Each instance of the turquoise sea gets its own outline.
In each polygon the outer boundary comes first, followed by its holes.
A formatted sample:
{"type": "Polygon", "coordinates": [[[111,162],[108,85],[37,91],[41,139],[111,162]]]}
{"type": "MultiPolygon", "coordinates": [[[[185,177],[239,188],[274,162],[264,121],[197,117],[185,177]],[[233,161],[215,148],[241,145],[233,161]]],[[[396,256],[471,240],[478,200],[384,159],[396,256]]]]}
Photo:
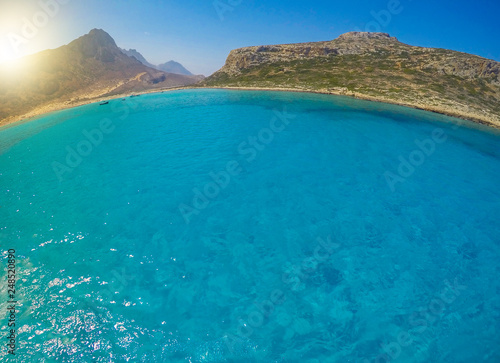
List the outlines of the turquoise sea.
{"type": "Polygon", "coordinates": [[[0,128],[0,250],[3,268],[0,272],[0,360],[20,362],[409,362],[500,362],[500,133],[484,126],[418,110],[334,96],[295,93],[213,90],[184,90],[113,100],[107,105],[93,104],[50,114],[33,121],[0,128]],[[16,356],[8,355],[8,250],[16,250],[16,356]]]}

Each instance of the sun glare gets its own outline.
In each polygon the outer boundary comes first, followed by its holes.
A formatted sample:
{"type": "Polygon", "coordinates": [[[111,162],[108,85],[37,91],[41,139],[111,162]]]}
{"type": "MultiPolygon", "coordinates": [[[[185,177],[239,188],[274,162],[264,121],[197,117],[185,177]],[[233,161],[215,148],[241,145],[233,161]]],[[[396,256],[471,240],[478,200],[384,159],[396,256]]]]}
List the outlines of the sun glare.
{"type": "Polygon", "coordinates": [[[3,69],[4,70],[13,71],[19,68],[20,68],[22,62],[22,58],[18,55],[7,47],[2,48],[4,49],[0,49],[0,65],[3,69]]]}

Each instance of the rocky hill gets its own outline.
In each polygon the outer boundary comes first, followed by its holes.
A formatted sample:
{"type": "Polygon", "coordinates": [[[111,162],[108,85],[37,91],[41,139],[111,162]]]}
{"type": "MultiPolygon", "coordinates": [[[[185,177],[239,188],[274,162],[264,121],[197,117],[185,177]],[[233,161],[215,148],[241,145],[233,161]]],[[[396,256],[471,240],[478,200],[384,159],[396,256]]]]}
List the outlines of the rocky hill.
{"type": "Polygon", "coordinates": [[[189,85],[198,82],[201,78],[197,76],[188,76],[168,73],[147,67],[137,60],[122,53],[111,36],[102,30],[94,29],[87,34],[60,48],[44,51],[21,59],[18,66],[13,69],[4,67],[0,68],[0,126],[23,116],[33,116],[40,112],[79,104],[115,95],[139,92],[154,89],[158,89],[189,85]]]}
{"type": "Polygon", "coordinates": [[[444,49],[426,48],[407,45],[384,33],[351,32],[344,34],[332,41],[308,43],[246,47],[231,51],[224,66],[203,82],[205,86],[228,87],[293,89],[346,95],[415,107],[457,116],[500,127],[500,63],[477,56],[444,49]]]}

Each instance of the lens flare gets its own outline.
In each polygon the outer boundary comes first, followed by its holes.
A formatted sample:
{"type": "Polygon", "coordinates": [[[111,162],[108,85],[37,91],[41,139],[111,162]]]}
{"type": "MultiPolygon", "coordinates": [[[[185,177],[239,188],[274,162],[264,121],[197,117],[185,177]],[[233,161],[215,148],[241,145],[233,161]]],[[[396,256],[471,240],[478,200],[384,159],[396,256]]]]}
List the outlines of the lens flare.
{"type": "Polygon", "coordinates": [[[22,57],[7,49],[0,49],[0,61],[1,73],[5,75],[11,75],[22,69],[24,62],[22,57]]]}

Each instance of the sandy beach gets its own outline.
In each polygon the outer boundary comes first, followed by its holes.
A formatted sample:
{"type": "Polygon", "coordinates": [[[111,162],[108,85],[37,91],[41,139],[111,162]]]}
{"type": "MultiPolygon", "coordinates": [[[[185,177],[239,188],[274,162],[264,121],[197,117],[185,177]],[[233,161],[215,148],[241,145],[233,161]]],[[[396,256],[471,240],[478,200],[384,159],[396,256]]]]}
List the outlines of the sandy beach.
{"type": "Polygon", "coordinates": [[[23,122],[28,122],[34,119],[52,112],[63,110],[99,102],[104,101],[110,101],[122,98],[130,97],[132,94],[136,95],[154,93],[159,93],[169,91],[173,91],[193,88],[191,87],[176,87],[172,88],[149,90],[141,92],[127,93],[115,95],[111,97],[98,96],[86,98],[78,101],[63,101],[55,102],[38,107],[31,111],[22,115],[9,117],[0,121],[0,128],[10,125],[11,126],[16,123],[23,122]]]}
{"type": "MultiPolygon", "coordinates": [[[[471,121],[498,129],[500,129],[500,116],[497,118],[492,117],[487,113],[481,114],[467,111],[467,105],[460,105],[464,107],[459,110],[454,107],[446,107],[421,103],[407,102],[399,102],[381,97],[375,97],[341,89],[336,90],[326,89],[313,90],[311,89],[287,88],[238,87],[202,87],[185,86],[179,87],[149,90],[133,93],[138,95],[143,94],[157,93],[191,89],[217,89],[240,90],[269,91],[297,92],[323,94],[350,97],[363,100],[398,105],[423,110],[436,113],[471,121]]],[[[131,93],[115,95],[108,98],[100,96],[89,98],[79,101],[72,101],[56,102],[38,107],[30,112],[20,116],[13,116],[0,121],[0,129],[8,125],[12,125],[19,122],[28,122],[36,118],[52,112],[76,107],[103,101],[109,101],[126,97],[131,97],[131,93]]]]}
{"type": "MultiPolygon", "coordinates": [[[[436,113],[444,115],[458,118],[489,126],[500,130],[500,116],[497,118],[492,118],[488,113],[481,114],[465,111],[458,111],[452,107],[448,107],[428,105],[423,103],[397,102],[393,100],[384,98],[374,97],[355,92],[338,90],[316,90],[292,88],[271,88],[249,87],[210,87],[208,88],[221,89],[248,90],[271,91],[300,92],[343,96],[375,102],[384,103],[408,107],[436,113]]],[[[468,107],[463,104],[464,109],[468,107]]]]}

